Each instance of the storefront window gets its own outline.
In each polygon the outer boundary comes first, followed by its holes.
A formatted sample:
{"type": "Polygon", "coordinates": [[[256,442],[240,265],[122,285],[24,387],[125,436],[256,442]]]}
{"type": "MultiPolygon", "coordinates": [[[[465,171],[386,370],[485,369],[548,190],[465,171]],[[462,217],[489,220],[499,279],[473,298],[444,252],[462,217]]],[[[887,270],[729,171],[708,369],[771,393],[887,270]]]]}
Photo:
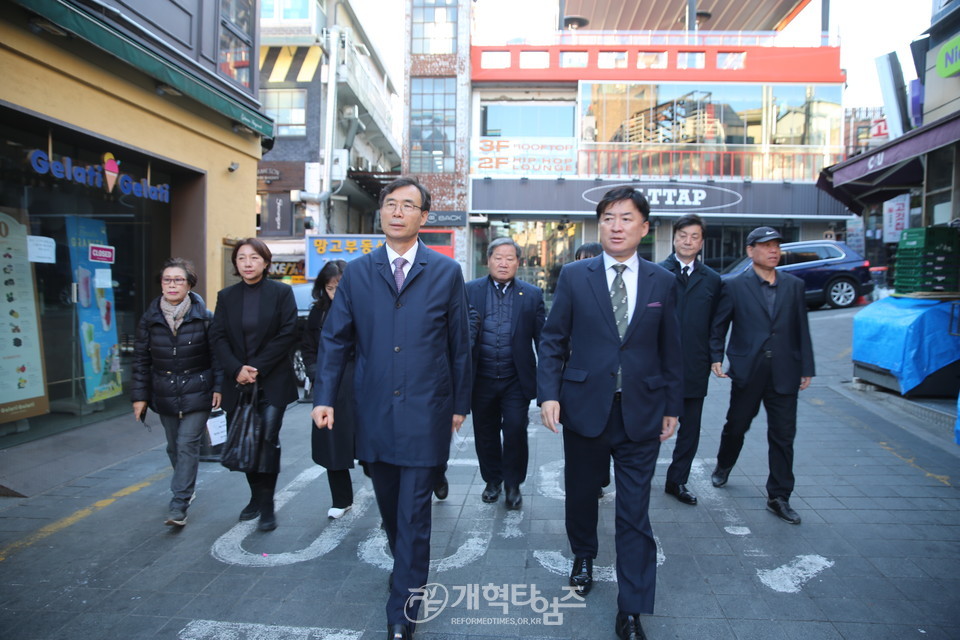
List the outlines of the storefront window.
{"type": "Polygon", "coordinates": [[[562,266],[573,261],[576,249],[582,242],[582,223],[531,220],[527,221],[513,221],[502,219],[491,221],[490,226],[473,226],[474,271],[475,277],[483,277],[489,273],[486,264],[486,252],[490,242],[499,237],[510,237],[521,247],[522,253],[517,278],[540,288],[544,293],[544,300],[548,310],[552,302],[558,277],[562,266]]]}
{"type": "MultiPolygon", "coordinates": [[[[42,394],[48,410],[12,422],[0,414],[0,449],[128,412],[132,349],[137,323],[148,301],[160,293],[155,276],[169,252],[171,220],[170,192],[173,175],[140,154],[64,130],[47,137],[48,124],[3,109],[0,127],[0,164],[4,168],[0,191],[0,213],[22,225],[26,233],[50,244],[49,261],[29,263],[25,283],[10,275],[0,283],[6,289],[0,310],[24,345],[29,344],[27,331],[42,348],[42,394]],[[23,292],[34,292],[38,322],[30,323],[30,309],[15,308],[23,292]],[[106,247],[91,253],[90,244],[106,247]]],[[[41,372],[27,359],[11,364],[17,371],[0,370],[5,379],[17,372],[27,385],[41,372]]],[[[25,257],[5,249],[14,256],[1,266],[17,273],[17,264],[24,266],[25,257]]]]}

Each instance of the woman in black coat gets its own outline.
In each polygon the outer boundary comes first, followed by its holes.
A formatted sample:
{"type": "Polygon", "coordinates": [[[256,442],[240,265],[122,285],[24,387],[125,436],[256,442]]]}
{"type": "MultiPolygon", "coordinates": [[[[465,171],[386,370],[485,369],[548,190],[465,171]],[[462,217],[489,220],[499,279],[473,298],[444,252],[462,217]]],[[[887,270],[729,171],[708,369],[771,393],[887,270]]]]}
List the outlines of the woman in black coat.
{"type": "Polygon", "coordinates": [[[178,258],[171,258],[164,264],[159,280],[162,286],[162,295],[150,302],[139,323],[135,343],[131,395],[135,420],[143,420],[148,406],[158,413],[167,438],[167,452],[174,470],[171,485],[172,496],[165,525],[185,526],[187,509],[194,495],[202,434],[211,409],[220,406],[222,374],[216,364],[207,330],[212,315],[205,307],[203,300],[191,291],[198,281],[191,262],[178,258]]]}
{"type": "MultiPolygon", "coordinates": [[[[349,470],[354,467],[355,448],[354,443],[353,379],[354,362],[351,358],[345,369],[334,408],[337,421],[335,429],[313,428],[311,440],[312,455],[314,462],[326,468],[332,497],[332,505],[328,512],[328,518],[337,519],[352,507],[353,495],[352,484],[349,470]]],[[[302,354],[308,377],[314,379],[321,330],[347,263],[341,259],[327,263],[320,271],[313,287],[314,304],[311,308],[302,340],[302,354]]]]}
{"type": "Polygon", "coordinates": [[[271,532],[277,525],[274,509],[274,495],[280,467],[280,449],[279,434],[286,406],[297,399],[296,383],[289,353],[295,341],[297,310],[293,293],[289,285],[266,278],[273,256],[266,244],[258,238],[247,238],[236,244],[232,256],[235,272],[243,281],[220,291],[211,332],[215,351],[224,373],[223,404],[230,420],[243,392],[252,392],[253,383],[257,382],[258,396],[255,401],[263,423],[257,471],[246,473],[251,492],[251,500],[238,516],[242,522],[260,517],[258,529],[271,532]]]}

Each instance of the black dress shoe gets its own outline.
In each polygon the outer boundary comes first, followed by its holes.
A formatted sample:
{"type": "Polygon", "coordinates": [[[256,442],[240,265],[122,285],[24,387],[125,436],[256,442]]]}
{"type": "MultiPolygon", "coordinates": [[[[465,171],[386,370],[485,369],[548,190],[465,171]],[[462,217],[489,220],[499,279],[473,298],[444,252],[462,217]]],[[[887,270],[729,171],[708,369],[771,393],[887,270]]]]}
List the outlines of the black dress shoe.
{"type": "Polygon", "coordinates": [[[791,508],[787,499],[780,497],[772,498],[767,501],[767,508],[781,519],[791,524],[798,525],[801,523],[801,517],[791,508]]]}
{"type": "Polygon", "coordinates": [[[509,485],[505,485],[505,505],[508,510],[516,510],[520,508],[522,504],[522,497],[519,486],[509,485]]]}
{"type": "Polygon", "coordinates": [[[717,466],[714,470],[711,476],[711,480],[714,487],[722,487],[727,484],[729,475],[733,467],[724,469],[719,466],[717,466]]]}
{"type": "Polygon", "coordinates": [[[585,596],[588,594],[592,587],[593,580],[592,575],[592,558],[579,557],[575,559],[569,580],[569,585],[576,588],[578,595],[585,596]]]}
{"type": "Polygon", "coordinates": [[[622,640],[647,640],[644,633],[640,622],[639,615],[635,614],[627,614],[619,611],[616,618],[615,630],[618,637],[622,640]]]}
{"type": "Polygon", "coordinates": [[[387,640],[410,640],[413,636],[412,626],[408,624],[401,624],[389,624],[387,631],[387,640]]]}
{"type": "Polygon", "coordinates": [[[665,483],[665,493],[672,495],[677,498],[677,500],[685,504],[692,505],[697,505],[697,499],[695,495],[687,489],[686,485],[669,482],[665,483]]]}
{"type": "Polygon", "coordinates": [[[239,521],[247,521],[255,519],[260,516],[260,508],[258,503],[251,499],[250,503],[240,512],[239,521]]]}
{"type": "Polygon", "coordinates": [[[499,498],[501,490],[501,486],[500,483],[496,483],[488,482],[482,494],[482,501],[486,503],[495,503],[499,498]]]}
{"type": "Polygon", "coordinates": [[[434,493],[435,497],[439,500],[445,500],[448,496],[449,485],[445,475],[441,475],[440,479],[435,483],[434,489],[434,493]]]}
{"type": "Polygon", "coordinates": [[[274,514],[269,514],[263,513],[260,517],[258,525],[258,530],[265,532],[274,531],[277,527],[277,520],[274,514]]]}

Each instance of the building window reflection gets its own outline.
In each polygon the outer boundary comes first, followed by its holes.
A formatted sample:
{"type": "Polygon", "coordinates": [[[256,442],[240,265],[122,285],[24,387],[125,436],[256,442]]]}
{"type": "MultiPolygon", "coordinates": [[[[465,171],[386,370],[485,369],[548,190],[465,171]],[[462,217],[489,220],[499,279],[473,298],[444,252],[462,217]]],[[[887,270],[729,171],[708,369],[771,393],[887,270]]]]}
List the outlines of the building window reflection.
{"type": "Polygon", "coordinates": [[[449,173],[455,171],[456,109],[456,78],[411,78],[410,137],[411,146],[410,161],[410,170],[414,173],[449,173]]]}
{"type": "Polygon", "coordinates": [[[412,32],[411,53],[416,54],[446,54],[455,53],[457,48],[457,29],[458,17],[457,0],[413,0],[413,11],[411,23],[412,32]]]}

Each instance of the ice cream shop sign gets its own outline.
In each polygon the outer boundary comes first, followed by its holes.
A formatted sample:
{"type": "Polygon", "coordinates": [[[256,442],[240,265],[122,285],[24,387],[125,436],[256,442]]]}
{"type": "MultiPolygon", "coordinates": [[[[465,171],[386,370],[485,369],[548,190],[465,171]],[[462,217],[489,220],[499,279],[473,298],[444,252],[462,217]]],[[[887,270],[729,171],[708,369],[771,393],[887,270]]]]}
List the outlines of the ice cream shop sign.
{"type": "Polygon", "coordinates": [[[113,193],[118,188],[121,194],[166,203],[170,202],[170,184],[150,185],[144,177],[138,181],[128,174],[120,172],[120,163],[112,153],[104,153],[102,164],[90,165],[77,164],[70,156],[62,156],[54,161],[44,150],[34,150],[29,153],[29,163],[34,172],[40,175],[50,175],[55,179],[68,181],[94,188],[102,188],[108,193],[113,193]]]}

